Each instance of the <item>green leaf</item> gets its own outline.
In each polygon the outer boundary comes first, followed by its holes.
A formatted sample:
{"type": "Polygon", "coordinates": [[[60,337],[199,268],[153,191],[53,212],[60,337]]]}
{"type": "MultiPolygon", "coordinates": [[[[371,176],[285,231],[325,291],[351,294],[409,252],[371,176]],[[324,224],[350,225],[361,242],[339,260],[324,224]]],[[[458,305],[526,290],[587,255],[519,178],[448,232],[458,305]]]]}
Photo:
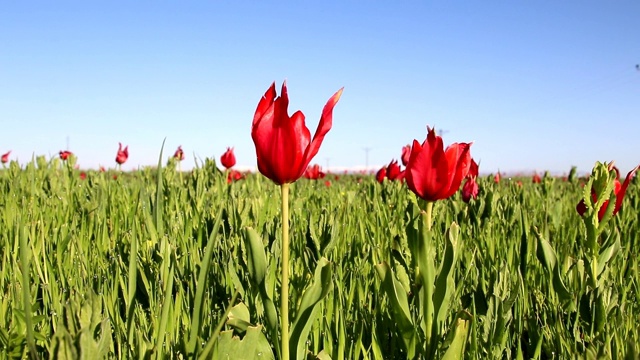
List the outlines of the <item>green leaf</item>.
{"type": "Polygon", "coordinates": [[[612,244],[605,248],[600,251],[597,264],[597,275],[599,276],[603,272],[605,268],[609,263],[610,260],[615,257],[615,256],[621,249],[620,237],[620,233],[616,230],[616,239],[612,244]]]}
{"type": "Polygon", "coordinates": [[[204,298],[204,293],[207,286],[206,279],[210,267],[213,250],[217,240],[217,237],[222,216],[219,213],[209,236],[203,259],[200,265],[200,269],[196,286],[195,302],[191,319],[189,341],[186,349],[188,354],[193,354],[196,350],[201,328],[200,323],[202,316],[202,305],[204,298]]]}
{"type": "Polygon", "coordinates": [[[232,308],[227,317],[227,325],[234,327],[237,331],[241,332],[245,332],[250,325],[251,327],[249,310],[244,303],[239,303],[232,308]]]}
{"type": "Polygon", "coordinates": [[[472,316],[466,312],[460,312],[455,320],[453,329],[450,335],[452,339],[450,344],[442,358],[442,360],[455,360],[464,358],[465,348],[472,319],[472,316]]]}
{"type": "Polygon", "coordinates": [[[407,296],[400,282],[396,280],[389,266],[384,262],[375,266],[376,271],[382,280],[382,289],[387,295],[391,302],[393,315],[396,323],[404,341],[407,352],[407,357],[412,359],[415,355],[416,343],[416,329],[411,318],[407,296]]]}
{"type": "Polygon", "coordinates": [[[305,346],[311,326],[315,320],[318,308],[317,306],[330,290],[332,283],[332,276],[331,263],[324,257],[319,260],[315,271],[314,280],[310,287],[305,290],[302,296],[296,317],[291,328],[289,346],[295,359],[304,359],[306,350],[305,346]]]}
{"type": "Polygon", "coordinates": [[[542,237],[536,228],[534,232],[538,241],[538,245],[536,251],[536,255],[539,261],[544,265],[547,270],[551,274],[556,266],[557,258],[555,251],[548,241],[542,237]]]}
{"type": "Polygon", "coordinates": [[[252,281],[260,286],[264,284],[265,277],[267,266],[267,262],[263,243],[257,232],[252,228],[245,228],[245,246],[248,253],[247,259],[248,263],[247,265],[252,281]]]}
{"type": "Polygon", "coordinates": [[[457,257],[457,241],[459,233],[459,227],[456,223],[452,223],[446,245],[445,251],[436,280],[433,298],[434,313],[436,317],[436,330],[440,328],[442,324],[446,319],[449,309],[449,302],[451,295],[455,289],[455,285],[453,282],[453,271],[457,257]]]}
{"type": "Polygon", "coordinates": [[[248,327],[245,336],[241,339],[237,336],[233,336],[233,331],[225,331],[221,332],[214,348],[210,354],[202,354],[201,358],[225,360],[252,360],[259,359],[270,360],[275,358],[270,345],[263,332],[261,326],[255,327],[248,327]]]}

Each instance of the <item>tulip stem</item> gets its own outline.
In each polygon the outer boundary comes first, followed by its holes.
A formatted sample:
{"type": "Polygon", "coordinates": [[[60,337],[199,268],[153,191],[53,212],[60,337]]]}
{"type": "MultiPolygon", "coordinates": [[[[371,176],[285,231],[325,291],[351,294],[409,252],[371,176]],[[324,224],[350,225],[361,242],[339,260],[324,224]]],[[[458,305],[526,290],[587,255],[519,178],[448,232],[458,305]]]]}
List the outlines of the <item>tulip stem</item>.
{"type": "Polygon", "coordinates": [[[282,210],[282,276],[281,299],[281,352],[283,360],[289,360],[289,322],[288,318],[289,306],[288,300],[289,286],[289,206],[288,202],[289,188],[289,183],[281,184],[282,210]]]}
{"type": "Polygon", "coordinates": [[[426,208],[425,210],[426,214],[427,226],[427,230],[429,230],[430,232],[432,225],[432,213],[434,201],[428,201],[426,204],[426,208]]]}

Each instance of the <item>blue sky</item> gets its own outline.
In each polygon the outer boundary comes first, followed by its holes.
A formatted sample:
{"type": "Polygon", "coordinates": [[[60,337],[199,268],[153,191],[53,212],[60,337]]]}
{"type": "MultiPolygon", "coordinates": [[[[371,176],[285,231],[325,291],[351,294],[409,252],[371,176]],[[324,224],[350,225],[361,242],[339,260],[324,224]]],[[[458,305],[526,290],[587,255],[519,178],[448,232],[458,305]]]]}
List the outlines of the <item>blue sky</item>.
{"type": "Polygon", "coordinates": [[[129,145],[130,157],[124,169],[156,164],[162,142],[166,136],[165,156],[181,144],[187,155],[182,168],[192,168],[195,158],[218,157],[230,146],[234,147],[239,166],[255,166],[255,151],[249,131],[257,102],[271,83],[288,80],[291,113],[299,109],[305,113],[308,127],[314,131],[326,100],[343,86],[344,93],[334,112],[334,125],[313,162],[326,168],[364,166],[368,147],[368,162],[373,168],[399,158],[402,145],[425,138],[427,124],[443,130],[444,144],[473,141],[472,154],[480,163],[481,172],[510,171],[538,171],[567,172],[572,165],[587,173],[595,161],[616,161],[623,173],[640,162],[640,72],[634,67],[640,63],[640,1],[539,1],[297,1],[255,2],[233,1],[135,1],[5,1],[0,16],[0,154],[12,149],[12,158],[24,163],[35,154],[54,156],[68,145],[82,167],[113,166],[118,142],[129,145]]]}

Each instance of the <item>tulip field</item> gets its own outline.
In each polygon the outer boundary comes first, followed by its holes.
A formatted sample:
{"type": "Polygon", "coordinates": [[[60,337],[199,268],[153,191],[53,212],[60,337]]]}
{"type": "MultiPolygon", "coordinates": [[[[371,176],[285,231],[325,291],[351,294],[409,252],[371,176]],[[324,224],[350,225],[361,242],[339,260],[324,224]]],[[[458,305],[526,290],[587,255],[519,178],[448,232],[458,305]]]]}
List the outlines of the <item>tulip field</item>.
{"type": "MultiPolygon", "coordinates": [[[[640,303],[638,276],[640,240],[638,183],[630,183],[621,211],[610,219],[597,239],[597,274],[590,273],[587,229],[575,206],[583,197],[583,179],[543,177],[539,184],[527,178],[502,180],[497,184],[491,176],[479,177],[480,196],[466,204],[459,193],[434,205],[432,237],[436,292],[439,305],[432,338],[433,354],[424,351],[425,333],[410,246],[417,229],[418,199],[401,181],[378,183],[373,175],[328,175],[321,181],[301,179],[290,186],[290,311],[293,358],[301,346],[305,357],[324,359],[404,359],[412,352],[414,357],[482,359],[491,358],[638,358],[640,303]]],[[[167,166],[123,173],[88,171],[85,179],[59,159],[38,158],[20,168],[14,161],[0,173],[0,358],[172,358],[267,359],[277,357],[277,330],[270,328],[269,307],[279,303],[280,188],[259,174],[246,174],[245,180],[229,183],[212,159],[190,172],[178,172],[173,161],[167,166]]]]}
{"type": "Polygon", "coordinates": [[[243,173],[234,168],[236,161],[232,146],[219,158],[224,170],[208,157],[189,172],[180,170],[184,152],[181,146],[165,162],[162,145],[157,166],[124,173],[121,168],[129,156],[128,145],[118,144],[115,169],[83,170],[76,166],[77,155],[66,149],[53,158],[37,157],[25,164],[10,159],[11,151],[1,155],[0,190],[0,359],[351,359],[638,359],[640,355],[640,186],[634,177],[638,167],[631,169],[624,178],[615,164],[596,162],[589,176],[578,177],[574,167],[565,178],[538,175],[509,178],[499,173],[482,176],[471,154],[471,143],[453,143],[444,148],[442,137],[427,126],[427,138],[402,147],[401,166],[395,159],[376,172],[331,174],[311,162],[332,125],[334,108],[343,92],[340,88],[326,103],[313,138],[300,111],[289,116],[286,83],[277,97],[274,83],[259,101],[252,124],[258,171],[243,173]]]}

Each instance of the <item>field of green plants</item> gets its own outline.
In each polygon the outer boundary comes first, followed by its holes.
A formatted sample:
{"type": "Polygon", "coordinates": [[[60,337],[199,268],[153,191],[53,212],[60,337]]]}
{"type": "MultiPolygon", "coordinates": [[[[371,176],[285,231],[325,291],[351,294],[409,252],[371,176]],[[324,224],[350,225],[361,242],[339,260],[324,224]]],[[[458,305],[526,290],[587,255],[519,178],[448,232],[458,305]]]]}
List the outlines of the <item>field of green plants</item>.
{"type": "MultiPolygon", "coordinates": [[[[372,174],[329,175],[321,181],[302,179],[289,186],[290,275],[289,288],[290,349],[292,358],[345,359],[497,359],[638,358],[640,331],[639,257],[640,253],[640,187],[635,180],[630,183],[620,212],[595,225],[575,210],[581,199],[590,198],[588,180],[570,176],[567,180],[545,176],[536,184],[530,178],[506,179],[496,184],[492,176],[478,178],[480,192],[477,199],[463,203],[460,194],[433,204],[431,231],[426,239],[421,219],[423,205],[401,181],[378,183],[372,174]],[[425,249],[416,249],[417,237],[431,244],[425,249]]],[[[0,358],[233,359],[272,359],[281,352],[277,312],[281,291],[281,189],[259,173],[231,183],[210,158],[190,172],[178,172],[175,163],[133,172],[88,171],[85,177],[61,160],[39,157],[27,164],[10,163],[0,174],[0,358]]]]}

